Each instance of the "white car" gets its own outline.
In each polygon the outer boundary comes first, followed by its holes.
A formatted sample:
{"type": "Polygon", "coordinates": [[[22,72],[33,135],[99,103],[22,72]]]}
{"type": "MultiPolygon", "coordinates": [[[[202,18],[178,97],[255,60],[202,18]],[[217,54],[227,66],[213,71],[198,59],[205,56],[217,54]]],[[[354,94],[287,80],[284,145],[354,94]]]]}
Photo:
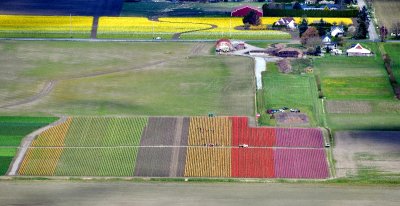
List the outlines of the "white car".
{"type": "Polygon", "coordinates": [[[242,148],[247,148],[249,146],[246,144],[240,144],[239,147],[242,148]]]}

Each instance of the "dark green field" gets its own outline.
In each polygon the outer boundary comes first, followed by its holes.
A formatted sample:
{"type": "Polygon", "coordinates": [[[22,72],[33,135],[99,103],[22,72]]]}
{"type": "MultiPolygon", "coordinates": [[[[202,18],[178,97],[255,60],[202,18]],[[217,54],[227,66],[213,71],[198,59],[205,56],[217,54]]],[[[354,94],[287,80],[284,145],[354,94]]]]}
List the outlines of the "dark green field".
{"type": "Polygon", "coordinates": [[[7,171],[10,164],[13,158],[16,153],[17,149],[20,144],[22,139],[28,134],[56,120],[58,118],[50,117],[29,117],[5,116],[0,116],[0,175],[4,175],[7,171]]]}

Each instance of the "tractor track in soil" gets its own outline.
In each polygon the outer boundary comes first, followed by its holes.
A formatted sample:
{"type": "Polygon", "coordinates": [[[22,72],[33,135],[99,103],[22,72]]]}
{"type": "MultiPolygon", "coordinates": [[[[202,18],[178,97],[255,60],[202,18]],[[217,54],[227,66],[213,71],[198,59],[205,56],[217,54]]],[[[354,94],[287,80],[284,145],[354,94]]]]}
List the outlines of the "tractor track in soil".
{"type": "Polygon", "coordinates": [[[118,69],[111,71],[104,71],[96,72],[88,74],[74,76],[52,80],[48,81],[43,87],[40,92],[28,98],[11,103],[8,103],[4,105],[0,105],[0,109],[3,108],[10,108],[14,107],[33,103],[38,101],[50,94],[58,82],[64,80],[68,80],[86,78],[95,77],[99,76],[112,74],[129,71],[138,71],[154,66],[179,59],[181,58],[172,58],[170,59],[162,60],[136,67],[124,69],[118,69]]]}

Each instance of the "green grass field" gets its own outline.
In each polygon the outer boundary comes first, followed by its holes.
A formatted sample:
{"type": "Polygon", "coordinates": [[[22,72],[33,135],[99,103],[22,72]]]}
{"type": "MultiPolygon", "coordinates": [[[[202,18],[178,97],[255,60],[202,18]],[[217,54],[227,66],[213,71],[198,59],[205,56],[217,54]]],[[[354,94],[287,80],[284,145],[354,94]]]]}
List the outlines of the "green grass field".
{"type": "Polygon", "coordinates": [[[266,109],[278,109],[283,107],[296,108],[308,115],[310,120],[310,126],[317,126],[321,124],[320,119],[320,114],[321,104],[318,98],[316,81],[313,75],[307,75],[285,74],[279,73],[275,63],[267,63],[267,72],[263,72],[263,90],[261,96],[259,92],[259,98],[263,99],[258,101],[258,107],[259,111],[262,115],[261,120],[262,124],[273,125],[277,123],[273,120],[269,120],[269,116],[265,112],[266,109]],[[260,104],[265,105],[260,108],[260,104]]]}
{"type": "Polygon", "coordinates": [[[17,148],[20,144],[22,139],[28,134],[56,120],[58,118],[50,117],[28,117],[20,116],[22,117],[12,116],[0,116],[0,175],[4,175],[7,171],[10,164],[15,154],[16,154],[17,148]]]}
{"type": "Polygon", "coordinates": [[[326,115],[328,126],[334,130],[349,130],[353,129],[358,130],[396,130],[400,129],[400,115],[399,117],[400,107],[398,101],[394,99],[394,95],[382,61],[380,52],[377,44],[369,43],[364,45],[376,52],[374,57],[358,57],[336,56],[327,56],[323,58],[314,59],[315,72],[320,76],[322,83],[322,90],[328,101],[335,100],[347,101],[349,100],[362,102],[370,107],[372,111],[365,113],[327,113],[326,115]]]}
{"type": "Polygon", "coordinates": [[[367,46],[371,48],[376,54],[374,57],[358,57],[336,56],[327,56],[323,58],[315,59],[314,63],[315,67],[321,78],[322,84],[322,90],[327,99],[367,100],[374,99],[393,99],[393,93],[385,70],[381,59],[381,55],[377,48],[377,44],[368,44],[367,46]]]}
{"type": "Polygon", "coordinates": [[[385,51],[388,53],[392,61],[391,65],[392,67],[393,72],[398,83],[399,81],[400,83],[400,43],[385,43],[384,46],[385,51]]]}
{"type": "Polygon", "coordinates": [[[10,104],[30,98],[41,91],[44,85],[51,80],[57,80],[56,84],[50,93],[32,103],[6,108],[0,108],[0,114],[17,115],[47,115],[55,113],[59,114],[82,115],[205,115],[212,111],[218,115],[254,115],[254,94],[253,63],[251,59],[243,57],[210,56],[213,43],[160,43],[70,42],[20,42],[4,41],[0,42],[1,60],[3,65],[0,69],[0,78],[4,86],[0,90],[0,106],[10,104]],[[18,81],[13,80],[18,77],[18,81]]]}

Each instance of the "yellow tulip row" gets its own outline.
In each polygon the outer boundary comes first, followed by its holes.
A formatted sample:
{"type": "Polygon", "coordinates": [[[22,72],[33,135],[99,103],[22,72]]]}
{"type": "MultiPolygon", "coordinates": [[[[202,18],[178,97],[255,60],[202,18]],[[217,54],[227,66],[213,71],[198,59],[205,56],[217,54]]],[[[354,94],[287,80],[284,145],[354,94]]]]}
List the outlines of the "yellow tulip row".
{"type": "Polygon", "coordinates": [[[186,160],[184,176],[189,177],[231,177],[231,148],[216,148],[194,147],[189,147],[188,150],[186,160]]]}
{"type": "Polygon", "coordinates": [[[32,146],[35,147],[40,146],[38,147],[51,146],[64,146],[66,136],[70,125],[72,121],[72,118],[68,118],[65,122],[59,125],[53,127],[47,130],[42,133],[32,142],[32,146]]]}
{"type": "Polygon", "coordinates": [[[29,148],[23,161],[19,169],[18,173],[19,175],[44,176],[53,176],[58,162],[63,151],[63,148],[29,148]]]}
{"type": "Polygon", "coordinates": [[[189,133],[189,137],[188,144],[191,145],[202,145],[206,144],[225,145],[231,145],[231,123],[228,117],[224,117],[190,117],[189,133]]]}
{"type": "Polygon", "coordinates": [[[0,31],[71,31],[90,31],[93,21],[93,17],[74,16],[39,16],[17,15],[0,15],[0,31]]]}

